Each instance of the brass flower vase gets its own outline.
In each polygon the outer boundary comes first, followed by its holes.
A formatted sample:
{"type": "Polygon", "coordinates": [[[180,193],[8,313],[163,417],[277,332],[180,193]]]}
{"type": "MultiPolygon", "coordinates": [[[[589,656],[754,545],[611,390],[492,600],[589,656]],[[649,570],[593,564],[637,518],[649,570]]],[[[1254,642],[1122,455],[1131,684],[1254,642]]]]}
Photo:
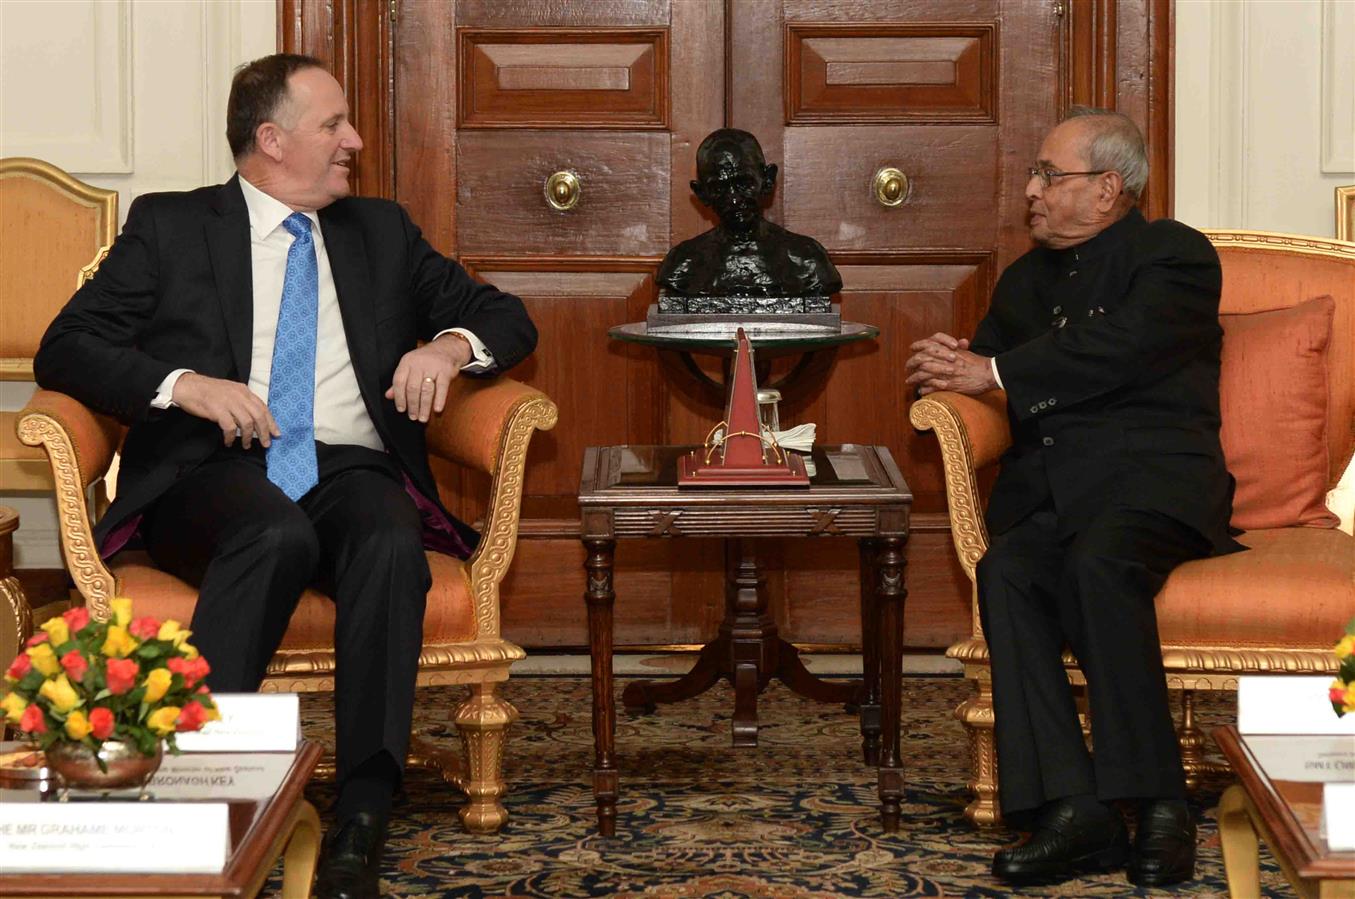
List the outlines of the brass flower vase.
{"type": "Polygon", "coordinates": [[[106,791],[136,787],[141,790],[139,800],[148,798],[145,788],[161,764],[163,757],[163,742],[157,742],[153,755],[143,755],[134,744],[112,740],[104,741],[97,753],[81,743],[55,742],[45,753],[48,766],[61,782],[60,801],[67,801],[70,789],[106,791]],[[106,770],[100,769],[99,758],[103,760],[106,770]]]}

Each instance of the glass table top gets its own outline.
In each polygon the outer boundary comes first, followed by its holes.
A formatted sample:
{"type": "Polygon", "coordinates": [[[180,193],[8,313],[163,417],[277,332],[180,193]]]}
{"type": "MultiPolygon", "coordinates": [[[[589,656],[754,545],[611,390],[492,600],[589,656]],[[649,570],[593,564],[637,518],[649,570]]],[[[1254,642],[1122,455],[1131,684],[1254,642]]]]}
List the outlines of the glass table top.
{"type": "MultiPolygon", "coordinates": [[[[755,322],[742,325],[754,349],[789,350],[811,350],[843,345],[877,337],[880,329],[873,325],[855,322],[842,322],[840,330],[808,325],[791,327],[779,323],[773,326],[759,327],[755,322]]],[[[689,333],[650,333],[644,321],[616,325],[608,330],[609,337],[617,340],[668,349],[693,351],[704,350],[712,351],[732,350],[737,346],[734,334],[717,331],[689,333]]]]}

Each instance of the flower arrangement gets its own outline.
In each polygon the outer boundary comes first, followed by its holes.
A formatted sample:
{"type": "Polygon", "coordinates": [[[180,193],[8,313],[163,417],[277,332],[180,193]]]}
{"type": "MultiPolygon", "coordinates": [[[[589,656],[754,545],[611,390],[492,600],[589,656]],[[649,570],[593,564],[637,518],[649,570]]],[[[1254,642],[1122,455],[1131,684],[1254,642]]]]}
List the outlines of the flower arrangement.
{"type": "Polygon", "coordinates": [[[1346,635],[1334,646],[1334,653],[1337,657],[1338,667],[1337,677],[1332,683],[1329,690],[1329,698],[1337,717],[1343,717],[1346,713],[1355,712],[1355,617],[1346,626],[1346,635]]]}
{"type": "Polygon", "coordinates": [[[104,741],[119,741],[146,756],[154,755],[161,740],[176,753],[175,732],[195,731],[220,716],[204,681],[211,668],[187,640],[191,633],[172,620],[161,622],[150,616],[133,618],[130,599],[114,598],[110,620],[96,622],[84,608],[74,608],[44,623],[5,672],[5,692],[0,705],[8,721],[34,739],[44,751],[58,743],[82,745],[98,756],[104,741]]]}

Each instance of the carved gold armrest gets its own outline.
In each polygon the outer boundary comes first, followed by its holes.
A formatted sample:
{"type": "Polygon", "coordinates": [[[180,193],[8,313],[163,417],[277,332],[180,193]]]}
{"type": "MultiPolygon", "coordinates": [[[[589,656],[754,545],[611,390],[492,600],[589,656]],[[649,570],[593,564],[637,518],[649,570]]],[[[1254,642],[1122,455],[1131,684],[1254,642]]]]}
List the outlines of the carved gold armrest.
{"type": "Polygon", "coordinates": [[[909,416],[911,422],[918,430],[934,430],[941,448],[953,541],[960,563],[972,583],[975,579],[975,566],[986,550],[988,541],[978,489],[977,471],[995,463],[1011,442],[1004,391],[992,391],[976,398],[950,392],[938,392],[927,396],[912,405],[909,416]]]}
{"type": "Polygon", "coordinates": [[[93,535],[86,490],[105,476],[121,441],[125,429],[112,418],[96,414],[70,396],[51,391],[37,390],[20,414],[17,427],[19,439],[29,446],[42,446],[47,453],[55,486],[59,534],[69,570],[87,606],[96,617],[106,618],[111,612],[109,603],[115,592],[114,577],[99,558],[93,535]]]}
{"type": "Polygon", "coordinates": [[[427,436],[430,453],[491,477],[489,500],[481,542],[467,563],[475,605],[478,634],[481,640],[499,636],[498,588],[509,567],[515,551],[523,489],[525,458],[534,430],[551,430],[558,418],[558,408],[544,393],[502,376],[493,380],[458,378],[452,382],[444,413],[430,420],[427,436]]]}

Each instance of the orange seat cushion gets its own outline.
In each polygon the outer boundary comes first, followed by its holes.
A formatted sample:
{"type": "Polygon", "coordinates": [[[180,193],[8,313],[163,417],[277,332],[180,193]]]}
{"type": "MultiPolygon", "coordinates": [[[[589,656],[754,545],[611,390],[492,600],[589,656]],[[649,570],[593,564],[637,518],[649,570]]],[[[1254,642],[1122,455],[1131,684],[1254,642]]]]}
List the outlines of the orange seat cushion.
{"type": "MultiPolygon", "coordinates": [[[[429,551],[427,556],[433,577],[433,586],[429,591],[424,621],[424,645],[442,645],[467,642],[474,638],[476,631],[468,574],[463,560],[429,551]]],[[[155,567],[144,552],[125,552],[117,555],[110,567],[118,581],[121,594],[133,600],[134,615],[177,620],[186,626],[191,620],[198,592],[182,580],[155,567]]],[[[303,594],[289,625],[280,648],[284,650],[321,650],[333,648],[334,604],[326,595],[313,588],[303,594]]]]}
{"type": "Polygon", "coordinates": [[[1228,468],[1237,480],[1231,524],[1245,530],[1294,526],[1334,527],[1340,522],[1325,506],[1329,465],[1327,433],[1327,352],[1335,307],[1331,296],[1322,296],[1288,308],[1247,314],[1219,315],[1223,332],[1220,396],[1222,423],[1220,436],[1228,468]]]}
{"type": "Polygon", "coordinates": [[[1155,600],[1161,643],[1250,647],[1330,648],[1336,641],[1355,608],[1355,538],[1336,529],[1292,528],[1252,530],[1238,538],[1250,551],[1187,562],[1174,570],[1155,600]]]}

